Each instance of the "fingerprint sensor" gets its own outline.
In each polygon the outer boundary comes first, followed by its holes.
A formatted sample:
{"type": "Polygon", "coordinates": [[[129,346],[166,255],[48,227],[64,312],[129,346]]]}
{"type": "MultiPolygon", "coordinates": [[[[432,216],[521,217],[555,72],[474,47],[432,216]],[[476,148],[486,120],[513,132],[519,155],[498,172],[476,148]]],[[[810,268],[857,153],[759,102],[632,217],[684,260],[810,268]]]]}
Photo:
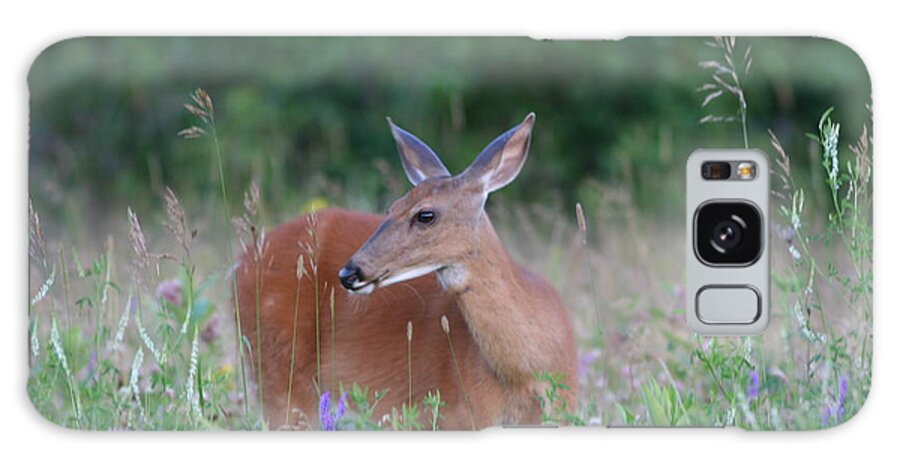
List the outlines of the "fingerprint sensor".
{"type": "Polygon", "coordinates": [[[751,324],[758,320],[761,314],[761,298],[757,289],[751,286],[742,285],[738,286],[718,285],[710,285],[700,289],[697,295],[696,307],[697,315],[700,321],[706,324],[751,324]]]}

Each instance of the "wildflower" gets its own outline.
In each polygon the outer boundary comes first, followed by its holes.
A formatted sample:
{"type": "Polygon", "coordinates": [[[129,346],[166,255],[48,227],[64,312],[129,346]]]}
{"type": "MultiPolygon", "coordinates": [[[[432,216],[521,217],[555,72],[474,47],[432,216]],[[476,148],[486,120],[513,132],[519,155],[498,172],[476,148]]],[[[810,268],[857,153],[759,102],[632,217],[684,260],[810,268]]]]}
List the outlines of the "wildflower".
{"type": "Polygon", "coordinates": [[[328,202],[326,198],[320,197],[315,197],[306,202],[301,209],[301,213],[310,213],[322,210],[328,207],[328,202]]]}
{"type": "Polygon", "coordinates": [[[747,390],[747,394],[748,398],[753,399],[759,397],[759,376],[757,370],[752,370],[749,374],[749,384],[747,390]]]}
{"type": "Polygon", "coordinates": [[[129,393],[133,393],[136,397],[140,397],[140,389],[139,382],[140,370],[143,363],[144,355],[143,349],[139,348],[134,357],[129,378],[129,393]]]}
{"type": "Polygon", "coordinates": [[[324,391],[320,397],[319,412],[320,423],[323,431],[335,431],[337,424],[346,412],[346,404],[347,392],[343,393],[339,399],[336,405],[332,408],[329,391],[324,391]]]}
{"type": "Polygon", "coordinates": [[[200,411],[199,404],[199,397],[197,389],[199,360],[199,347],[198,332],[195,327],[190,356],[189,370],[188,377],[185,384],[185,400],[190,406],[191,414],[197,415],[200,411]]]}
{"type": "Polygon", "coordinates": [[[832,415],[832,410],[827,404],[823,409],[821,417],[821,426],[826,427],[830,424],[830,420],[832,415]]]}
{"type": "Polygon", "coordinates": [[[72,377],[65,351],[63,347],[57,323],[55,318],[51,318],[51,325],[50,340],[57,358],[68,379],[72,377]]]}
{"type": "Polygon", "coordinates": [[[775,231],[778,237],[784,241],[789,245],[793,243],[796,236],[796,230],[793,225],[789,225],[783,227],[777,224],[774,224],[775,231]]]}
{"type": "Polygon", "coordinates": [[[821,419],[821,423],[823,427],[827,426],[832,423],[832,419],[836,419],[838,423],[842,422],[845,410],[844,406],[849,390],[849,381],[845,374],[839,378],[838,387],[838,394],[834,404],[826,404],[823,408],[821,419]]]}
{"type": "Polygon", "coordinates": [[[795,245],[795,240],[797,232],[797,228],[794,224],[788,225],[783,227],[777,224],[773,224],[774,228],[774,234],[788,245],[788,252],[794,260],[800,260],[802,256],[800,252],[795,245]]]}
{"type": "Polygon", "coordinates": [[[837,131],[834,131],[832,136],[827,139],[826,150],[826,154],[830,159],[831,164],[829,170],[828,169],[829,178],[833,184],[837,184],[837,178],[839,171],[839,163],[837,153],[837,131]]]}
{"type": "Polygon", "coordinates": [[[226,377],[231,376],[234,371],[234,367],[230,364],[224,364],[216,370],[216,375],[219,376],[226,377]]]}
{"type": "Polygon", "coordinates": [[[335,413],[335,422],[339,421],[342,418],[346,411],[346,400],[347,394],[346,392],[341,395],[335,413]]]}
{"type": "Polygon", "coordinates": [[[836,191],[840,186],[838,177],[839,171],[838,148],[839,142],[840,124],[832,122],[829,116],[832,110],[828,110],[823,116],[819,124],[820,139],[823,149],[823,165],[827,171],[829,179],[829,183],[836,191]]]}
{"type": "Polygon", "coordinates": [[[133,296],[129,295],[124,309],[118,323],[117,328],[112,345],[112,350],[117,351],[124,340],[125,334],[128,324],[130,316],[134,309],[133,307],[135,304],[133,296]]]}
{"type": "Polygon", "coordinates": [[[848,393],[849,387],[849,382],[846,376],[842,375],[839,380],[839,390],[836,411],[837,418],[839,422],[843,420],[844,410],[844,404],[848,393]]]}
{"type": "Polygon", "coordinates": [[[41,342],[37,339],[38,321],[38,316],[36,313],[34,316],[34,322],[31,328],[31,353],[36,359],[41,353],[41,342]]]}
{"type": "Polygon", "coordinates": [[[182,286],[180,280],[176,279],[164,280],[157,286],[156,293],[157,297],[170,303],[175,306],[181,306],[182,302],[182,286]]]}
{"type": "Polygon", "coordinates": [[[49,292],[54,283],[55,279],[55,268],[51,270],[50,274],[45,282],[41,286],[36,294],[32,298],[30,303],[32,306],[35,305],[45,297],[49,292]]]}

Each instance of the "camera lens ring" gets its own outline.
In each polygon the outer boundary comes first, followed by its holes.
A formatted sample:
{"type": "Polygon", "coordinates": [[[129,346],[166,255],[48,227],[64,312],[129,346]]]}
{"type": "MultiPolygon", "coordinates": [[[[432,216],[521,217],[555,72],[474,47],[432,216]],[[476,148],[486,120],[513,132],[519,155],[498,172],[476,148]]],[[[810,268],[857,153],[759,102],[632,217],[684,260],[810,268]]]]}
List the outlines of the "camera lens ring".
{"type": "Polygon", "coordinates": [[[763,254],[766,230],[764,226],[763,215],[757,205],[744,199],[713,199],[699,205],[695,211],[692,225],[693,247],[694,254],[701,263],[710,267],[748,267],[754,265],[763,254]],[[732,221],[732,232],[739,232],[723,239],[720,243],[726,243],[726,248],[716,243],[715,230],[721,222],[732,221]],[[736,243],[733,247],[727,246],[736,243]]]}

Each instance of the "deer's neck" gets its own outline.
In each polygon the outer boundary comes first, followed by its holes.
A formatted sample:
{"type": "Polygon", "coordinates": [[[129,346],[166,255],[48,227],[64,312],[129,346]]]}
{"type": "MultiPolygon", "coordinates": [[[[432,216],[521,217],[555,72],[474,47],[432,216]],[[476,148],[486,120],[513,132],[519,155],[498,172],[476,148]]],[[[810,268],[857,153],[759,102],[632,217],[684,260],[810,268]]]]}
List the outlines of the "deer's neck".
{"type": "Polygon", "coordinates": [[[530,384],[535,372],[552,371],[560,367],[558,362],[565,354],[560,351],[561,341],[565,339],[566,322],[558,320],[564,313],[554,291],[546,284],[532,276],[526,275],[512,260],[485,214],[476,235],[478,241],[473,253],[459,262],[441,269],[438,274],[441,284],[456,297],[469,329],[482,354],[500,380],[509,384],[530,384]]]}

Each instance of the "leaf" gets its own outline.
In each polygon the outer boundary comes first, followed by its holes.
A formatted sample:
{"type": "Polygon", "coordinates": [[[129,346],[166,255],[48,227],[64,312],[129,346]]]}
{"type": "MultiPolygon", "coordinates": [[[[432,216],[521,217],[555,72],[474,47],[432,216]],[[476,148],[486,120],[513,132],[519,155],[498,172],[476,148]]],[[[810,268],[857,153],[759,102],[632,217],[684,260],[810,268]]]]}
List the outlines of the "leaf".
{"type": "Polygon", "coordinates": [[[636,421],[636,416],[626,408],[626,407],[619,403],[615,403],[617,411],[621,417],[624,424],[627,425],[633,425],[636,421]]]}
{"type": "Polygon", "coordinates": [[[651,379],[641,387],[642,396],[650,417],[652,425],[672,425],[667,412],[667,408],[664,399],[663,393],[655,379],[651,379]]]}

